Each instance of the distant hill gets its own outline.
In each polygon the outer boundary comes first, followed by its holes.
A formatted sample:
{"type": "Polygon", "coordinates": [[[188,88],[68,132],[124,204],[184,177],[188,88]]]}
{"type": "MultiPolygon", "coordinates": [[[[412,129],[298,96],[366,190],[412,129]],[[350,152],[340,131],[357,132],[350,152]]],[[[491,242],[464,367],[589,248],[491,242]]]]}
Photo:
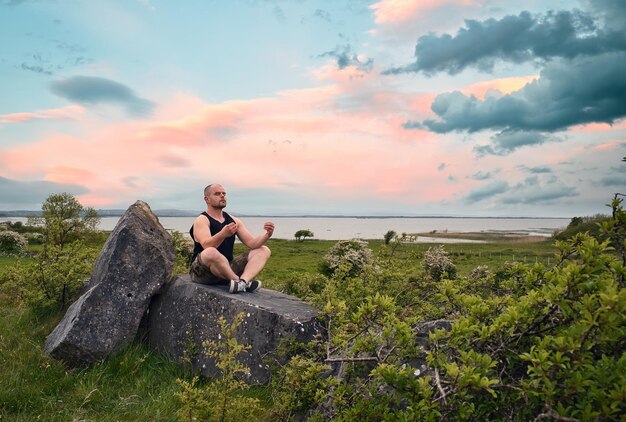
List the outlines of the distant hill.
{"type": "MultiPolygon", "coordinates": [[[[239,212],[236,210],[231,210],[232,213],[239,217],[270,217],[293,218],[354,218],[367,219],[372,218],[376,219],[385,218],[389,219],[396,218],[448,218],[471,219],[478,218],[483,219],[487,218],[500,219],[562,219],[566,217],[534,217],[512,216],[478,216],[446,215],[362,215],[340,214],[326,214],[286,213],[272,213],[260,214],[239,212]]],[[[152,211],[159,217],[195,217],[200,214],[201,210],[157,209],[152,211]]],[[[41,215],[41,211],[27,210],[10,210],[8,211],[0,211],[0,218],[37,216],[41,215]]],[[[121,217],[127,209],[98,209],[97,211],[100,217],[121,217]]]]}
{"type": "Polygon", "coordinates": [[[13,210],[9,211],[0,211],[0,217],[23,217],[36,216],[41,215],[41,211],[23,210],[13,210]]]}

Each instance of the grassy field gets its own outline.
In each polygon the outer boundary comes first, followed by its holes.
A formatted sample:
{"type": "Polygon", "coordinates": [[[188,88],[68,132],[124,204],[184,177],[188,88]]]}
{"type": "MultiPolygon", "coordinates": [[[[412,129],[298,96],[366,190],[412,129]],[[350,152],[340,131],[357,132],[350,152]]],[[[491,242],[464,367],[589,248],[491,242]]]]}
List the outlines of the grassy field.
{"type": "MultiPolygon", "coordinates": [[[[48,358],[43,351],[44,339],[62,317],[62,313],[38,311],[14,306],[4,297],[0,296],[0,421],[174,421],[179,404],[175,394],[179,389],[175,379],[191,377],[165,358],[149,351],[143,345],[133,345],[99,365],[83,370],[67,370],[59,363],[48,358]]],[[[446,244],[445,248],[458,268],[459,276],[464,276],[476,266],[485,265],[495,268],[507,261],[550,263],[556,251],[550,240],[531,243],[505,242],[474,244],[446,244]]],[[[319,271],[323,256],[335,242],[311,240],[300,242],[281,240],[271,240],[272,258],[260,277],[267,287],[280,289],[286,280],[299,274],[319,271]]],[[[377,258],[389,260],[404,267],[408,273],[417,273],[420,269],[420,258],[432,244],[398,244],[393,252],[382,240],[369,242],[377,258]]],[[[251,392],[267,406],[272,404],[266,388],[257,388],[251,392]]],[[[0,258],[0,271],[20,260],[14,258],[0,258]]]]}
{"type": "MultiPolygon", "coordinates": [[[[497,242],[481,243],[446,243],[444,246],[457,268],[459,276],[467,275],[471,270],[480,265],[487,265],[492,268],[496,268],[507,262],[515,261],[529,263],[539,262],[548,265],[554,262],[554,256],[556,252],[552,240],[543,238],[539,241],[529,242],[521,242],[514,238],[512,239],[501,239],[497,242]]],[[[319,271],[323,257],[336,242],[332,241],[308,240],[301,242],[282,240],[273,240],[268,244],[272,251],[272,257],[259,277],[271,288],[280,289],[286,279],[300,272],[314,272],[319,271]]],[[[436,244],[428,243],[402,243],[397,246],[390,258],[392,246],[385,245],[383,241],[374,240],[368,242],[375,255],[381,259],[391,259],[399,266],[406,268],[407,272],[417,273],[420,268],[421,259],[424,253],[436,244]]]]}

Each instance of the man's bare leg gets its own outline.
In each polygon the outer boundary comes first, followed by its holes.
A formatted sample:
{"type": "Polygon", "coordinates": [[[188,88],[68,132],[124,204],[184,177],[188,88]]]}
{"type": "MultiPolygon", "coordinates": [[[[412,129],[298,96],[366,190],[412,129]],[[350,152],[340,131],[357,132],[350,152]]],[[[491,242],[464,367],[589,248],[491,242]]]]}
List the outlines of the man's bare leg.
{"type": "Polygon", "coordinates": [[[249,252],[248,257],[248,261],[246,266],[240,278],[249,282],[255,278],[261,271],[263,269],[271,254],[270,249],[266,246],[261,246],[260,248],[254,249],[249,252]]]}
{"type": "Polygon", "coordinates": [[[230,263],[216,248],[210,247],[202,251],[199,257],[201,264],[209,268],[214,275],[222,279],[229,280],[237,280],[240,278],[234,272],[230,266],[230,263]]]}

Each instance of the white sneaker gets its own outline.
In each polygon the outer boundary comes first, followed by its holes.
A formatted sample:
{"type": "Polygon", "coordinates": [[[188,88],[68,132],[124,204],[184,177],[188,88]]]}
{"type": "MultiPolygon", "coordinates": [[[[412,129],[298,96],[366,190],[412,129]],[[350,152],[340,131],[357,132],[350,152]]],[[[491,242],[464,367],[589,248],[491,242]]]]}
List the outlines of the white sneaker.
{"type": "Polygon", "coordinates": [[[230,280],[230,285],[229,292],[232,293],[244,292],[246,289],[246,285],[245,281],[241,280],[230,280]]]}

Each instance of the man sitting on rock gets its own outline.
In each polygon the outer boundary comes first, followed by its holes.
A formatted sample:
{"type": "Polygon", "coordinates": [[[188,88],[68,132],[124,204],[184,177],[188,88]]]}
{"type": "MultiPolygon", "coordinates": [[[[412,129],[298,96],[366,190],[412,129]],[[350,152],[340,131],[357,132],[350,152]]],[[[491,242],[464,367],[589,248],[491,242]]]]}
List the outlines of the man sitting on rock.
{"type": "Polygon", "coordinates": [[[223,211],[227,203],[225,190],[220,184],[210,184],[204,190],[204,200],[207,205],[207,210],[198,216],[190,230],[190,234],[194,242],[194,248],[190,273],[192,281],[205,284],[229,283],[229,293],[234,293],[246,291],[251,292],[261,288],[261,282],[254,278],[264,267],[271,254],[270,250],[265,244],[272,235],[274,230],[274,225],[271,221],[264,224],[265,233],[257,237],[253,236],[240,219],[234,217],[223,211]],[[251,250],[234,258],[233,251],[235,236],[251,250]]]}

